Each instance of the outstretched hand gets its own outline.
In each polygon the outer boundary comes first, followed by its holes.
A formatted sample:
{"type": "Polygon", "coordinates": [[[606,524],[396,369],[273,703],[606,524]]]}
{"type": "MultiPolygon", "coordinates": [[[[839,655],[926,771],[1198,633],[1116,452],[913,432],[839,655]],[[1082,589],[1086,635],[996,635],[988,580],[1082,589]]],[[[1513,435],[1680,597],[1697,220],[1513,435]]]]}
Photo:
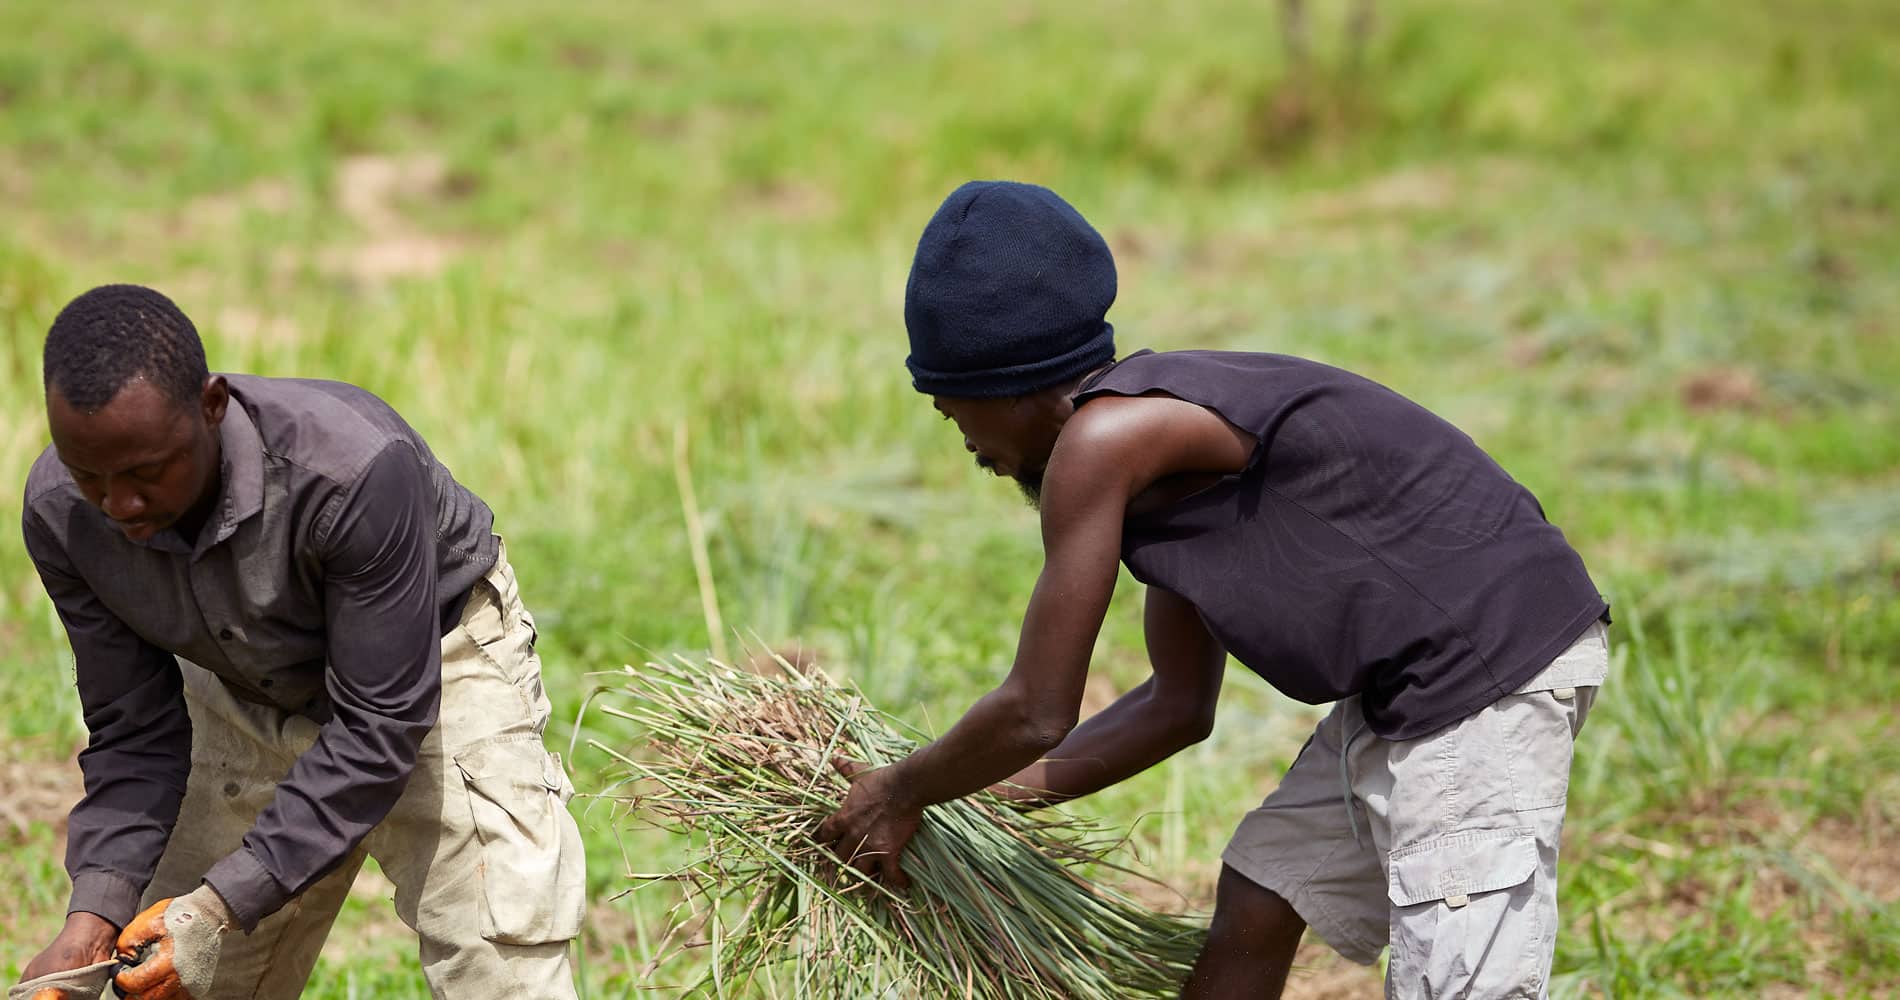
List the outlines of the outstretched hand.
{"type": "Polygon", "coordinates": [[[909,880],[900,867],[901,854],[920,826],[923,808],[909,801],[898,766],[875,768],[862,762],[833,758],[832,766],[852,783],[838,811],[821,823],[813,837],[847,864],[891,889],[908,889],[909,880]]]}

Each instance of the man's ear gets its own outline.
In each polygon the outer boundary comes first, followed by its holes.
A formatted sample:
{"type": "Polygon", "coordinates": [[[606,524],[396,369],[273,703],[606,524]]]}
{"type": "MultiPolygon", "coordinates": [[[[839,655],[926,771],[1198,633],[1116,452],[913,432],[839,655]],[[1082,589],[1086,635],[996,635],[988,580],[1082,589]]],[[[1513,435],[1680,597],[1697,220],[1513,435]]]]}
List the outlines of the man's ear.
{"type": "Polygon", "coordinates": [[[220,425],[224,417],[229,400],[228,386],[223,376],[212,373],[206,380],[201,393],[200,403],[201,413],[208,429],[215,429],[220,425]]]}

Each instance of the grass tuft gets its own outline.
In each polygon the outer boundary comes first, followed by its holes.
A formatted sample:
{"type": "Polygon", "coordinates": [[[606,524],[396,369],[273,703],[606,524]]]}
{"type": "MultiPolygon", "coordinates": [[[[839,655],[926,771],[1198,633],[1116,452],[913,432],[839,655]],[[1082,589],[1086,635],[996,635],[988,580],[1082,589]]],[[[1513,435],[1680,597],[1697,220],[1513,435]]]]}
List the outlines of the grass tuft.
{"type": "Polygon", "coordinates": [[[1176,996],[1205,937],[1199,918],[1157,913],[1087,875],[1105,865],[1120,842],[1099,828],[1052,809],[1023,813],[986,794],[930,807],[903,860],[913,888],[899,895],[835,859],[810,836],[841,799],[846,782],[829,763],[838,754],[883,765],[910,753],[917,744],[855,691],[778,657],[774,676],[681,659],[613,673],[620,683],[602,689],[601,711],[636,724],[638,752],[623,752],[590,740],[625,768],[610,796],[626,804],[632,824],[657,826],[705,846],[683,870],[634,876],[684,887],[690,915],[674,923],[672,952],[703,944],[714,953],[688,993],[762,987],[803,997],[958,996],[978,998],[1128,998],[1176,996]]]}

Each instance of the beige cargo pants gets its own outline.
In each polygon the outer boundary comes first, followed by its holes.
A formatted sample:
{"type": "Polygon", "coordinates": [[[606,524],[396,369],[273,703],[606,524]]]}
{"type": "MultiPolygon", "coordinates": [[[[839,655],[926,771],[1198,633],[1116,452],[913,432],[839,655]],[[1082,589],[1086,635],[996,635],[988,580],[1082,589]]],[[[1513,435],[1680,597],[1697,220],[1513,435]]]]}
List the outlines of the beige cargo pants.
{"type": "MultiPolygon", "coordinates": [[[[298,997],[365,855],[374,857],[393,884],[396,913],[418,936],[421,965],[434,997],[461,1000],[576,997],[567,948],[580,931],[584,910],[584,859],[579,830],[566,805],[573,793],[558,756],[545,751],[542,735],[550,714],[534,646],[534,630],[504,552],[487,578],[473,589],[459,625],[442,638],[442,699],[438,725],[424,741],[412,779],[392,812],[342,866],[245,935],[230,935],[217,968],[215,1000],[298,997]]],[[[193,765],[180,817],[144,903],[194,890],[210,866],[237,848],[293,761],[316,740],[318,725],[305,718],[237,699],[214,674],[181,660],[193,732],[193,765]]]]}

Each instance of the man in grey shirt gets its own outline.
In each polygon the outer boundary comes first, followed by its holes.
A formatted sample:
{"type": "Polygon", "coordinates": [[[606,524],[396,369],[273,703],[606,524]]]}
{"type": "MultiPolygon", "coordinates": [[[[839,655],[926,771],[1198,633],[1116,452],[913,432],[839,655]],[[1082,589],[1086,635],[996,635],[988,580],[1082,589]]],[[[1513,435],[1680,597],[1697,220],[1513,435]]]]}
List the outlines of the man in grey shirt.
{"type": "Polygon", "coordinates": [[[44,375],[52,443],[29,472],[23,521],[26,545],[69,635],[89,743],[80,758],[87,793],[71,814],[67,864],[74,886],[65,929],[26,969],[27,979],[111,957],[140,961],[117,979],[130,997],[298,996],[358,866],[372,854],[394,884],[397,913],[417,932],[425,974],[436,997],[573,997],[566,945],[579,932],[584,890],[579,832],[565,804],[573,788],[541,740],[549,713],[528,616],[484,502],[455,481],[416,432],[373,394],[338,382],[210,374],[195,326],[167,297],[149,289],[115,284],[88,291],[61,311],[46,339],[44,375]]]}

